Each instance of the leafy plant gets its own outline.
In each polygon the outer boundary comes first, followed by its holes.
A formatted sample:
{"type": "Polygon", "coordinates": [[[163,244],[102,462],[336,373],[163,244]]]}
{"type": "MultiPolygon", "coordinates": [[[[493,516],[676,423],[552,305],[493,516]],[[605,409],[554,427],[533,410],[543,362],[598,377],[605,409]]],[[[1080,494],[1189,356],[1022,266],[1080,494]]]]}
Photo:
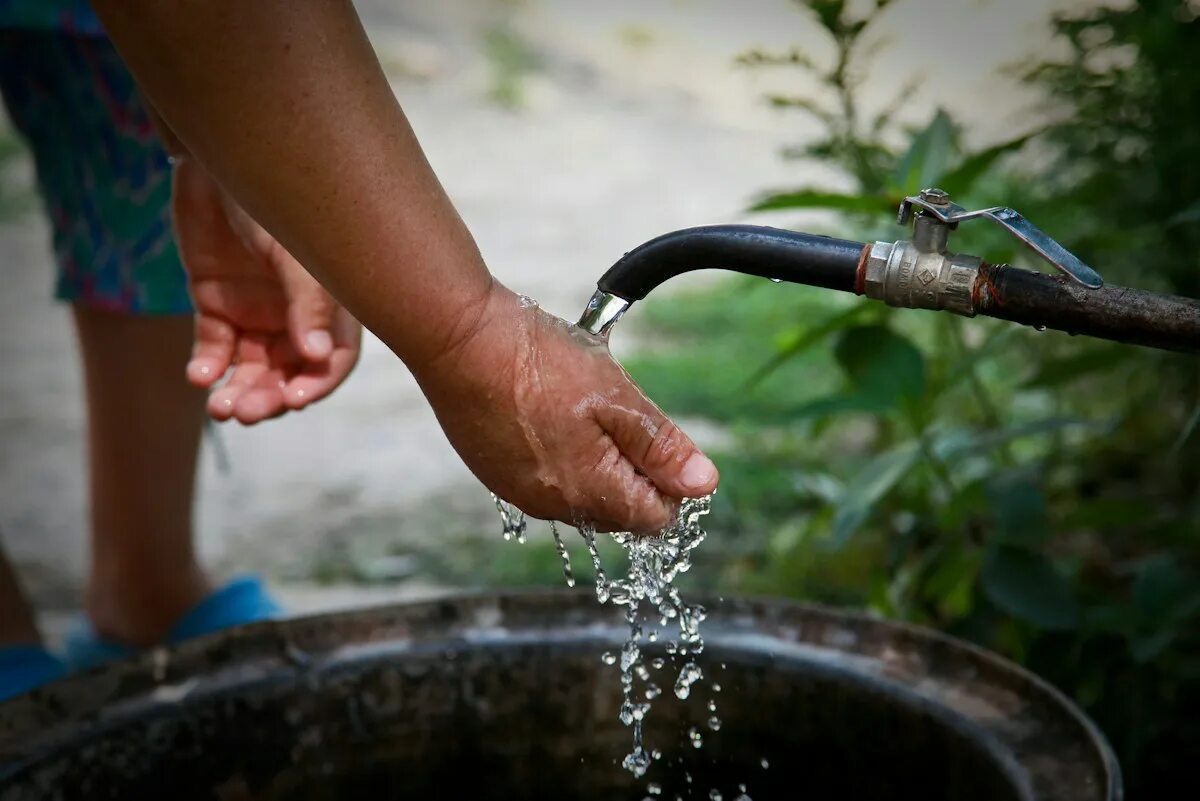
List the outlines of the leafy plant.
{"type": "MultiPolygon", "coordinates": [[[[1200,369],[1196,359],[1036,332],[1001,323],[888,308],[819,291],[738,280],[667,302],[650,301],[639,318],[666,344],[630,365],[635,377],[670,410],[708,418],[728,431],[732,443],[718,459],[724,477],[700,570],[727,589],[778,593],[859,606],[963,635],[1024,663],[1072,694],[1103,727],[1121,755],[1131,798],[1169,794],[1200,753],[1200,723],[1186,709],[1200,704],[1200,435],[1200,369]]],[[[832,209],[844,220],[838,235],[890,239],[904,235],[888,223],[901,197],[937,184],[965,203],[1019,207],[1112,279],[1195,294],[1200,270],[1200,163],[1188,155],[1200,151],[1200,68],[1196,16],[1188,3],[1151,0],[1052,21],[1073,53],[1067,62],[1041,64],[1026,75],[1045,91],[1051,119],[1022,135],[974,152],[963,149],[959,125],[941,110],[918,130],[905,130],[896,119],[906,95],[873,116],[858,106],[857,83],[867,72],[862,39],[888,0],[859,17],[838,0],[803,2],[836,46],[832,64],[818,65],[800,51],[748,53],[739,62],[748,69],[799,69],[816,77],[830,100],[784,95],[768,102],[819,119],[826,133],[813,144],[788,149],[790,158],[814,158],[841,166],[853,191],[807,186],[772,189],[755,202],[757,211],[832,209]],[[1053,167],[1028,175],[1014,156],[1033,143],[1053,167]]],[[[999,262],[1023,258],[1016,245],[997,231],[969,226],[956,233],[955,247],[999,262]]]]}

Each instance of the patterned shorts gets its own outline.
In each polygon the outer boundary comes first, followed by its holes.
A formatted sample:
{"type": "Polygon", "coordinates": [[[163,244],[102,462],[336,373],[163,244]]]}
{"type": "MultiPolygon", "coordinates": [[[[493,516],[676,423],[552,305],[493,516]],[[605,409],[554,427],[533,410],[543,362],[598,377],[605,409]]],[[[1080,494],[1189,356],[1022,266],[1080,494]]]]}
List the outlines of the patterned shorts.
{"type": "Polygon", "coordinates": [[[0,29],[0,91],[13,123],[27,141],[34,156],[39,190],[53,230],[53,246],[58,268],[56,297],[95,308],[137,314],[179,314],[191,311],[185,275],[173,237],[170,218],[171,169],[132,78],[108,40],[98,36],[80,36],[51,31],[0,29]]]}

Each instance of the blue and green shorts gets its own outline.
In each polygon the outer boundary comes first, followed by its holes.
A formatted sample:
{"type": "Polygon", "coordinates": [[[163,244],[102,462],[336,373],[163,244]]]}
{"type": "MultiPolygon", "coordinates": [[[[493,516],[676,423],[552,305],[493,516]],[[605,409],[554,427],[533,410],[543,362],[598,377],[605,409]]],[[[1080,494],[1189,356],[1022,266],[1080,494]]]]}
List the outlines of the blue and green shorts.
{"type": "Polygon", "coordinates": [[[158,138],[132,78],[110,42],[102,36],[72,34],[54,30],[0,29],[0,90],[14,126],[26,140],[34,157],[39,191],[51,225],[57,270],[56,297],[92,308],[134,314],[183,314],[191,311],[186,278],[174,240],[170,214],[171,170],[166,152],[158,138]]]}

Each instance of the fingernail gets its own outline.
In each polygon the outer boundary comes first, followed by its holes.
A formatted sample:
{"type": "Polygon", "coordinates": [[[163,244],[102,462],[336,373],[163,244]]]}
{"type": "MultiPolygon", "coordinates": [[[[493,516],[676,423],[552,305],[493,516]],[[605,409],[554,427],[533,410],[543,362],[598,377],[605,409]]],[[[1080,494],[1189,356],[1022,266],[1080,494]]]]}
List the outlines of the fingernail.
{"type": "Polygon", "coordinates": [[[697,489],[705,488],[709,485],[716,474],[716,466],[702,453],[696,452],[685,463],[680,475],[680,481],[686,488],[697,489]]]}
{"type": "Polygon", "coordinates": [[[305,337],[305,342],[306,348],[310,357],[319,358],[324,358],[330,355],[333,348],[333,344],[331,336],[328,331],[320,330],[315,330],[308,333],[305,337]]]}

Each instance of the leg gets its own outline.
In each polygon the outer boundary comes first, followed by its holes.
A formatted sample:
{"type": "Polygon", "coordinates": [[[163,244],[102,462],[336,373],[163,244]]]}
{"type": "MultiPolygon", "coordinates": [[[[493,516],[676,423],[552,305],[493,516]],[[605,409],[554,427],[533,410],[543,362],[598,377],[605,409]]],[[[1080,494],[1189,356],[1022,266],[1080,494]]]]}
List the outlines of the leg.
{"type": "Polygon", "coordinates": [[[0,549],[0,701],[4,701],[62,676],[66,672],[63,663],[44,649],[30,609],[15,575],[0,549]]]}
{"type": "Polygon", "coordinates": [[[112,640],[142,646],[158,643],[173,623],[212,589],[208,579],[198,562],[193,544],[192,511],[196,465],[206,394],[188,385],[184,372],[192,341],[191,315],[139,316],[95,310],[76,304],[74,314],[83,361],[88,412],[92,563],[84,605],[97,632],[112,640]]]}
{"type": "Polygon", "coordinates": [[[2,550],[0,550],[0,648],[11,646],[41,646],[41,639],[28,604],[18,580],[2,550]]]}

